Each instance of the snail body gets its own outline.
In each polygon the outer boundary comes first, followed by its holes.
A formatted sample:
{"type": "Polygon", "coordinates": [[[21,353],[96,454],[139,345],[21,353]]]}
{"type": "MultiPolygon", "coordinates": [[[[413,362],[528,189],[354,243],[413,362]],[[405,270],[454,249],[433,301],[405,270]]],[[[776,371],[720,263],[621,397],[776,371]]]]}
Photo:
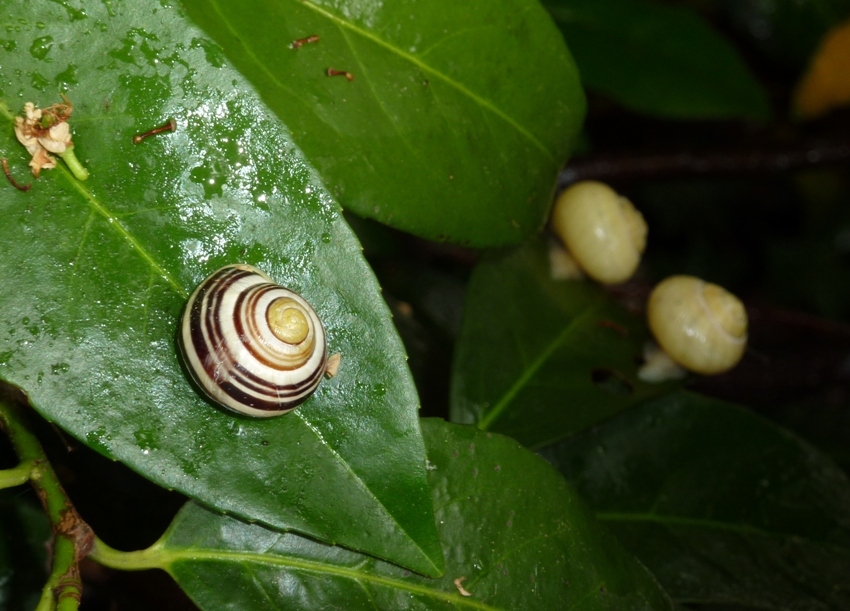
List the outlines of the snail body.
{"type": "Polygon", "coordinates": [[[191,296],[184,311],[180,336],[185,362],[193,377],[212,400],[225,408],[256,417],[276,416],[295,409],[313,393],[326,373],[335,374],[335,366],[329,364],[325,331],[313,307],[298,294],[274,283],[268,275],[250,265],[230,265],[216,271],[202,282],[191,296]]]}
{"type": "Polygon", "coordinates": [[[659,345],[675,362],[689,370],[706,375],[718,374],[729,370],[739,362],[745,351],[747,339],[747,316],[743,305],[738,298],[721,287],[690,276],[679,275],[667,278],[655,287],[649,298],[647,313],[649,326],[659,345]]]}
{"type": "Polygon", "coordinates": [[[603,183],[594,181],[582,181],[571,186],[558,197],[553,210],[551,221],[552,228],[585,273],[595,280],[605,283],[617,283],[625,281],[633,275],[637,268],[646,244],[647,226],[642,216],[627,198],[620,196],[612,189],[603,183]]]}

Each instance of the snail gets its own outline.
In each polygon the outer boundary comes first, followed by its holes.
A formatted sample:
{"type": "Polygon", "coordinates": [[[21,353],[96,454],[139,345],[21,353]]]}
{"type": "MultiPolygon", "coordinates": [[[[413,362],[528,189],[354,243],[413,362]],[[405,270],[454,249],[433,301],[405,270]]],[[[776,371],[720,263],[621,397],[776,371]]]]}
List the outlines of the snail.
{"type": "Polygon", "coordinates": [[[298,294],[274,283],[268,275],[250,265],[224,266],[204,280],[191,295],[184,311],[180,336],[185,362],[193,377],[212,400],[225,408],[256,417],[268,417],[283,414],[294,409],[313,393],[325,375],[335,376],[339,363],[339,354],[328,357],[325,330],[313,307],[298,294]]]}
{"type": "Polygon", "coordinates": [[[667,278],[655,287],[650,296],[647,308],[648,323],[657,342],[670,358],[679,365],[693,372],[709,375],[723,373],[736,365],[744,355],[747,339],[747,316],[743,305],[738,298],[721,287],[691,276],[678,275],[667,278]]]}
{"type": "Polygon", "coordinates": [[[620,283],[631,277],[637,268],[646,244],[647,226],[642,216],[626,198],[618,195],[614,190],[602,183],[594,181],[582,181],[571,186],[558,197],[553,210],[551,221],[552,228],[582,270],[593,279],[603,283],[620,283]]]}

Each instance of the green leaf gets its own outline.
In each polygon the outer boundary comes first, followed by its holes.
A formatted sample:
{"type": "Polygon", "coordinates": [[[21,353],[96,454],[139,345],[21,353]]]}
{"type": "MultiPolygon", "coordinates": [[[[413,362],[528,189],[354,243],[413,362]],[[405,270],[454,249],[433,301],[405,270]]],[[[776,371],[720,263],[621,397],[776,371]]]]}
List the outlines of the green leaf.
{"type": "Polygon", "coordinates": [[[14,488],[0,493],[0,609],[9,610],[30,610],[35,609],[39,601],[48,573],[49,562],[48,551],[52,535],[49,521],[28,484],[24,487],[14,488]]]}
{"type": "Polygon", "coordinates": [[[824,34],[831,28],[850,16],[850,0],[717,0],[718,4],[730,15],[733,21],[752,42],[764,52],[792,66],[801,69],[807,64],[824,34]]]}
{"type": "Polygon", "coordinates": [[[708,26],[698,15],[688,8],[640,0],[543,0],[545,5],[562,31],[579,67],[584,85],[609,97],[629,109],[657,116],[678,119],[767,119],[770,114],[769,102],[765,93],[732,46],[708,26]]]}
{"type": "Polygon", "coordinates": [[[424,449],[417,418],[417,399],[401,346],[376,283],[338,207],[287,135],[286,129],[258,99],[244,79],[225,62],[214,45],[179,12],[154,0],[86,5],[85,10],[45,0],[0,8],[0,20],[16,44],[0,47],[3,70],[0,147],[22,183],[26,174],[25,153],[12,134],[12,117],[28,99],[45,106],[57,101],[56,88],[68,83],[75,108],[71,123],[77,155],[92,174],[84,184],[73,179],[61,161],[57,170],[45,170],[28,193],[5,186],[0,193],[0,262],[0,378],[23,389],[37,411],[104,455],[121,461],[160,485],[176,489],[219,510],[366,551],[427,574],[441,574],[442,562],[424,469],[424,449]],[[331,352],[342,352],[341,370],[293,414],[265,420],[248,419],[215,408],[198,394],[181,367],[176,338],[181,309],[190,292],[207,275],[224,264],[253,263],[312,302],[326,325],[331,352]],[[174,116],[178,129],[133,145],[133,135],[160,124],[174,116]],[[31,50],[48,39],[54,42],[39,58],[31,50]]]}
{"type": "Polygon", "coordinates": [[[585,102],[573,60],[545,11],[533,0],[473,0],[468,2],[399,0],[385,3],[326,0],[248,0],[238,3],[213,0],[183,0],[191,17],[222,46],[224,54],[249,78],[272,110],[287,123],[293,138],[343,206],[360,214],[430,239],[480,246],[516,243],[540,229],[552,197],[557,171],[565,162],[584,115],[585,102]],[[317,35],[320,41],[289,49],[291,40],[317,35]],[[354,80],[325,75],[329,68],[348,71],[354,80]]]}
{"type": "Polygon", "coordinates": [[[644,404],[588,432],[543,452],[574,484],[604,521],[653,573],[678,602],[736,604],[763,609],[850,609],[850,481],[838,467],[798,438],[742,408],[682,391],[644,404]]]}
{"type": "Polygon", "coordinates": [[[620,548],[598,525],[581,501],[556,472],[538,458],[510,439],[435,420],[424,420],[423,429],[428,449],[429,477],[447,566],[445,576],[438,580],[424,578],[377,560],[290,534],[285,535],[211,513],[194,504],[185,506],[162,541],[150,549],[124,560],[127,568],[158,567],[167,569],[201,608],[248,611],[272,608],[371,610],[426,609],[569,609],[577,611],[596,609],[669,609],[669,601],[646,570],[620,548]]]}
{"type": "Polygon", "coordinates": [[[456,347],[451,398],[451,417],[454,422],[475,423],[480,428],[510,435],[528,447],[537,448],[558,441],[619,412],[645,398],[669,389],[670,385],[650,385],[637,380],[637,367],[648,332],[644,323],[612,302],[601,288],[591,282],[552,280],[545,242],[538,241],[520,248],[497,253],[483,260],[475,270],[469,283],[460,336],[456,347]]]}

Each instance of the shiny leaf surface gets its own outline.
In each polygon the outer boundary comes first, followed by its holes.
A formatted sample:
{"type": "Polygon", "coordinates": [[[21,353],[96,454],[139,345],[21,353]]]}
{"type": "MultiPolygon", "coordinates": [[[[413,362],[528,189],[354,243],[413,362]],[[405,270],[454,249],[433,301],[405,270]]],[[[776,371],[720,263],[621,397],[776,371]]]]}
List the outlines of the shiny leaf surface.
{"type": "Polygon", "coordinates": [[[28,100],[43,106],[59,101],[56,89],[67,89],[75,109],[70,122],[78,155],[92,175],[85,183],[74,180],[64,166],[44,171],[28,193],[5,185],[0,194],[0,285],[0,378],[25,390],[35,409],[102,454],[121,461],[164,487],[174,488],[206,504],[281,529],[291,529],[368,552],[428,574],[439,574],[442,563],[424,471],[424,450],[417,418],[417,399],[400,344],[377,285],[335,203],[276,118],[216,48],[180,11],[155,1],[91,4],[82,9],[46,1],[3,5],[0,16],[9,44],[0,45],[1,146],[20,182],[26,182],[26,158],[12,131],[12,118],[28,100]],[[265,420],[248,419],[213,407],[190,383],[178,355],[177,326],[185,300],[200,280],[222,265],[240,262],[254,264],[313,303],[326,325],[331,352],[342,352],[341,370],[293,414],[265,420]],[[172,116],[178,129],[133,145],[133,135],[163,123],[172,116]]]}
{"type": "Polygon", "coordinates": [[[535,0],[473,0],[468,2],[399,0],[384,3],[328,0],[248,0],[238,3],[213,0],[183,0],[190,14],[221,46],[225,55],[249,78],[272,110],[288,124],[294,139],[343,206],[358,213],[427,238],[477,246],[517,243],[540,228],[552,197],[557,170],[565,161],[584,114],[584,99],[573,60],[549,17],[535,0]],[[295,49],[287,45],[312,34],[320,39],[295,49]],[[347,71],[354,79],[326,76],[329,68],[347,71]]]}
{"type": "Polygon", "coordinates": [[[731,44],[710,28],[698,15],[688,8],[643,0],[545,0],[544,4],[560,27],[579,67],[583,83],[588,89],[598,91],[632,110],[658,116],[681,119],[734,118],[765,119],[771,114],[767,96],[731,44]]]}
{"type": "Polygon", "coordinates": [[[444,578],[437,580],[424,578],[376,560],[289,534],[284,535],[206,511],[191,503],[178,516],[162,542],[136,559],[136,564],[166,568],[201,608],[249,611],[270,608],[372,610],[479,609],[570,609],[580,611],[595,609],[668,609],[670,604],[649,573],[627,554],[600,528],[582,502],[553,469],[512,440],[437,420],[424,420],[423,429],[428,450],[429,477],[447,566],[444,578]]]}
{"type": "Polygon", "coordinates": [[[689,393],[674,393],[637,407],[588,432],[543,452],[543,456],[557,465],[604,521],[655,575],[675,600],[734,605],[763,609],[850,609],[850,481],[838,467],[798,438],[742,408],[689,393]]]}
{"type": "Polygon", "coordinates": [[[552,280],[545,243],[539,242],[493,255],[478,264],[469,283],[460,337],[456,348],[451,400],[451,420],[506,434],[535,449],[567,437],[669,387],[645,384],[636,378],[637,364],[648,336],[645,324],[613,303],[598,286],[590,282],[552,280]]]}

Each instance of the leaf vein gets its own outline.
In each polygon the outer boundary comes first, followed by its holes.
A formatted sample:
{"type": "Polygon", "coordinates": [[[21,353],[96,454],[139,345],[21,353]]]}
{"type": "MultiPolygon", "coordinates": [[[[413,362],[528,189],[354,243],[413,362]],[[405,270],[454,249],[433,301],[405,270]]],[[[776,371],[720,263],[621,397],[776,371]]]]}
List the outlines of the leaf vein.
{"type": "Polygon", "coordinates": [[[339,455],[336,449],[328,445],[324,440],[320,432],[304,415],[300,409],[293,412],[316,436],[320,442],[320,446],[324,448],[332,454],[351,476],[354,480],[374,501],[385,513],[399,529],[402,532],[413,542],[416,547],[429,563],[436,569],[432,561],[405,529],[398,522],[393,514],[389,511],[381,500],[376,496],[374,492],[362,479],[360,475],[353,470],[349,462],[339,455]]]}
{"type": "Polygon", "coordinates": [[[363,37],[384,48],[447,84],[506,122],[552,160],[555,161],[555,155],[532,134],[516,120],[496,106],[490,101],[476,94],[461,83],[455,80],[414,56],[403,51],[371,33],[306,0],[299,0],[307,7],[363,37]]]}
{"type": "MultiPolygon", "coordinates": [[[[358,572],[344,566],[333,566],[317,561],[281,556],[270,556],[252,552],[224,550],[208,550],[186,549],[184,550],[158,550],[159,554],[163,554],[168,565],[178,561],[187,562],[221,562],[250,563],[282,567],[320,575],[331,575],[353,580],[361,580],[365,582],[409,592],[481,611],[502,611],[475,599],[463,598],[458,594],[433,589],[396,578],[358,572]]],[[[138,568],[163,568],[161,561],[157,558],[151,558],[150,566],[138,568]]]]}
{"type": "Polygon", "coordinates": [[[591,308],[580,315],[573,318],[563,331],[554,338],[508,390],[499,401],[477,424],[480,429],[485,430],[497,419],[519,393],[552,355],[555,351],[584,320],[596,314],[596,308],[591,308]]]}
{"type": "MultiPolygon", "coordinates": [[[[188,292],[173,277],[142,245],[136,238],[103,203],[98,200],[91,191],[86,188],[81,182],[75,179],[73,175],[64,164],[58,163],[56,168],[69,182],[74,189],[82,196],[92,209],[104,218],[109,224],[124,240],[130,244],[143,260],[161,276],[166,280],[173,290],[184,298],[188,298],[188,292]]],[[[0,101],[0,113],[11,122],[14,122],[14,116],[5,104],[0,101]]]]}

